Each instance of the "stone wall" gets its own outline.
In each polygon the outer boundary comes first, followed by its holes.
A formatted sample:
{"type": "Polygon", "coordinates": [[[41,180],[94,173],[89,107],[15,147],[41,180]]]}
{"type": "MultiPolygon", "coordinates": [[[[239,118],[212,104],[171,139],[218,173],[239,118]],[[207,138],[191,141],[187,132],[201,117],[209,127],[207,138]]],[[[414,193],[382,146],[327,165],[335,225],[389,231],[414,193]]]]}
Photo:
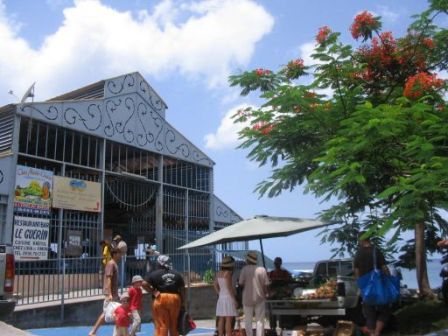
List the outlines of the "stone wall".
{"type": "MultiPolygon", "coordinates": [[[[83,299],[73,300],[65,303],[63,312],[64,318],[63,323],[61,319],[62,313],[60,302],[55,302],[37,305],[16,307],[16,311],[5,321],[17,327],[23,329],[56,327],[58,326],[93,325],[98,317],[102,310],[103,301],[101,297],[95,297],[95,299],[83,299]]],[[[213,319],[215,315],[217,297],[211,285],[190,288],[190,295],[189,311],[193,319],[213,319]]],[[[150,295],[145,294],[143,298],[143,312],[142,316],[143,322],[149,322],[152,320],[151,309],[152,300],[150,295]]]]}

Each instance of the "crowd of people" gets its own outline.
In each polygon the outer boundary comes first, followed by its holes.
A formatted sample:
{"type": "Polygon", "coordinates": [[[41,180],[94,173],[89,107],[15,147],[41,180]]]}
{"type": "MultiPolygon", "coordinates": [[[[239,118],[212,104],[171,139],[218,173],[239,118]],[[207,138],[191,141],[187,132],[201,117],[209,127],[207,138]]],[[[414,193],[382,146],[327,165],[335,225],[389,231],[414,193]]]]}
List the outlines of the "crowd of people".
{"type": "Polygon", "coordinates": [[[115,324],[113,336],[134,336],[140,331],[143,293],[142,288],[152,295],[152,315],[155,326],[155,336],[178,336],[177,323],[181,307],[185,307],[185,284],[182,275],[173,269],[169,256],[161,254],[155,250],[155,245],[151,245],[148,249],[147,254],[157,257],[157,267],[147,266],[145,279],[139,275],[134,276],[129,287],[119,297],[119,282],[123,281],[124,265],[126,261],[127,245],[120,235],[116,235],[111,244],[107,241],[101,241],[102,261],[99,274],[103,277],[103,290],[104,296],[103,309],[88,336],[96,336],[98,330],[108,319],[107,314],[111,314],[115,324]]]}
{"type": "MultiPolygon", "coordinates": [[[[117,235],[110,244],[106,241],[101,241],[102,260],[100,271],[102,277],[104,298],[103,309],[88,336],[94,336],[107,319],[106,313],[112,308],[113,320],[115,321],[114,336],[134,336],[140,331],[142,307],[143,289],[152,295],[152,315],[155,327],[155,336],[178,336],[178,317],[182,308],[186,309],[185,283],[182,275],[173,269],[170,257],[159,253],[153,244],[148,249],[146,255],[156,260],[156,265],[147,264],[144,278],[139,275],[135,275],[126,291],[120,297],[118,289],[126,258],[127,246],[121,236],[117,235]]],[[[217,294],[216,315],[217,319],[215,335],[220,336],[232,336],[237,321],[244,320],[245,336],[265,336],[266,300],[290,297],[292,293],[290,284],[295,282],[290,272],[282,267],[282,257],[274,258],[274,268],[268,273],[265,267],[258,266],[258,254],[251,250],[246,256],[245,265],[237,274],[235,270],[235,259],[230,256],[224,256],[220,265],[220,270],[216,272],[213,286],[217,294]],[[255,324],[256,335],[253,335],[253,320],[255,324]],[[244,317],[238,318],[241,309],[244,317]]],[[[386,261],[381,249],[373,245],[365,232],[360,232],[359,247],[354,259],[354,270],[355,278],[359,278],[376,268],[389,275],[390,271],[386,265],[386,261]]],[[[365,319],[365,332],[370,336],[380,335],[391,315],[390,305],[371,305],[363,303],[362,308],[365,319]]],[[[270,316],[269,324],[272,332],[277,325],[275,318],[270,316]]],[[[448,240],[438,243],[439,247],[448,247],[448,240]]]]}

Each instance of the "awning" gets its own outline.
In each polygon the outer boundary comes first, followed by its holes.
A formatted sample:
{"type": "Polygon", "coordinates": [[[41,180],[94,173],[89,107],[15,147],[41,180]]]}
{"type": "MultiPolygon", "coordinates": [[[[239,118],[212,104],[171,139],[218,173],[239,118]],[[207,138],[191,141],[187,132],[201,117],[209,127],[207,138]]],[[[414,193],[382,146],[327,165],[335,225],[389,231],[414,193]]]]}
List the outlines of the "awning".
{"type": "Polygon", "coordinates": [[[222,243],[240,241],[246,241],[258,239],[287,236],[330,225],[330,223],[325,223],[320,220],[283,217],[257,216],[255,218],[241,221],[217,231],[211,233],[205,236],[178,248],[179,249],[186,249],[222,243]]]}

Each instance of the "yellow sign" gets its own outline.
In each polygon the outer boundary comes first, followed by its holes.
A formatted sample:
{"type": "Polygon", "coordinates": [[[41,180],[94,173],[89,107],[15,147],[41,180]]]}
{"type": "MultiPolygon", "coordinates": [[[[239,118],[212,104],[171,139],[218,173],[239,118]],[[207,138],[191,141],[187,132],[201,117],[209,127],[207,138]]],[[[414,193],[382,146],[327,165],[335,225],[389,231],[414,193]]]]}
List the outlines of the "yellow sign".
{"type": "Polygon", "coordinates": [[[101,212],[101,183],[93,182],[58,176],[53,176],[53,208],[59,208],[95,212],[101,212]]]}

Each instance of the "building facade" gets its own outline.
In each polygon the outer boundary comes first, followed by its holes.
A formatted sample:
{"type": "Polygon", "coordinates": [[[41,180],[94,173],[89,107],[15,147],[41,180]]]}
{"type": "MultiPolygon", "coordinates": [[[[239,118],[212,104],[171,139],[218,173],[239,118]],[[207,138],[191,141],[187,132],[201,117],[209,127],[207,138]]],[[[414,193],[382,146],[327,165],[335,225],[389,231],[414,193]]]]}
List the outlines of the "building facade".
{"type": "Polygon", "coordinates": [[[178,246],[242,219],[213,193],[213,161],[165,120],[167,105],[138,72],[98,82],[43,102],[28,102],[0,107],[0,242],[13,244],[19,250],[19,239],[23,233],[19,226],[28,225],[33,218],[37,222],[31,225],[49,225],[39,237],[28,237],[32,244],[40,238],[47,238],[47,259],[98,255],[100,240],[120,234],[128,244],[128,254],[139,256],[149,244],[156,244],[158,251],[176,255],[178,246]],[[87,185],[99,188],[91,210],[82,208],[80,199],[72,196],[87,185]],[[29,175],[38,174],[53,176],[53,182],[39,186],[35,183],[21,184],[20,179],[25,172],[29,175]],[[56,181],[70,181],[71,190],[63,201],[57,199],[56,181]],[[32,202],[39,198],[53,201],[45,211],[23,205],[20,200],[32,202]]]}

